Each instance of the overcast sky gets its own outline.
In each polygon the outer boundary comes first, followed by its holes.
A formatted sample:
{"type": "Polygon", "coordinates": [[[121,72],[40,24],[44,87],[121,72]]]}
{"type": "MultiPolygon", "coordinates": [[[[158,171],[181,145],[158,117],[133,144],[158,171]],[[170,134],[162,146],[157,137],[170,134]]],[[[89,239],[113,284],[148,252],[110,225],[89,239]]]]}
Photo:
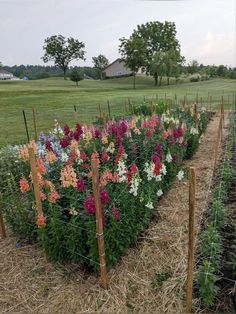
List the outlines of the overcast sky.
{"type": "Polygon", "coordinates": [[[67,37],[72,36],[84,42],[86,47],[86,62],[80,61],[75,63],[82,66],[92,64],[92,57],[101,53],[106,55],[111,62],[118,57],[119,38],[130,36],[134,28],[139,24],[149,21],[175,21],[177,30],[177,37],[181,45],[181,50],[187,61],[195,59],[204,64],[223,64],[236,66],[236,31],[235,16],[236,0],[165,0],[161,1],[155,0],[39,0],[0,0],[0,60],[4,65],[25,64],[43,64],[41,58],[43,54],[42,46],[46,37],[56,34],[61,34],[67,37]]]}

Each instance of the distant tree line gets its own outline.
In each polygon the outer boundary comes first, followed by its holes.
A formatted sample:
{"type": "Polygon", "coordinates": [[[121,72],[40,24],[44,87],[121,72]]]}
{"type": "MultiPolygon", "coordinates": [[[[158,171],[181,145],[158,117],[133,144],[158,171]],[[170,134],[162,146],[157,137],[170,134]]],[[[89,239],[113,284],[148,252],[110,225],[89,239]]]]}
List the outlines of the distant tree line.
{"type": "MultiPolygon", "coordinates": [[[[17,77],[22,78],[26,76],[30,79],[41,79],[51,77],[63,77],[64,75],[62,70],[56,66],[52,66],[32,65],[15,65],[13,66],[3,66],[3,70],[4,69],[12,73],[17,77]]],[[[90,77],[94,79],[99,79],[100,75],[95,68],[86,66],[84,67],[80,67],[76,66],[74,67],[69,67],[68,71],[68,75],[70,76],[70,72],[75,68],[81,72],[84,76],[90,77]]]]}

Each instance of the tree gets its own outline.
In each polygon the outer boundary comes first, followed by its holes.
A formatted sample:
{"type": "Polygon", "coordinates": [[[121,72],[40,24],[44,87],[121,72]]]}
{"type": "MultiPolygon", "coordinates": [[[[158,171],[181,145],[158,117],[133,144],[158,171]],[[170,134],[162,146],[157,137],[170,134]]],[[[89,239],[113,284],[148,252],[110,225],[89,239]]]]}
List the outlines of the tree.
{"type": "Polygon", "coordinates": [[[219,65],[217,69],[216,73],[218,76],[225,77],[228,71],[227,67],[223,65],[219,65]]]}
{"type": "Polygon", "coordinates": [[[83,80],[83,74],[76,68],[75,68],[71,71],[70,76],[71,81],[75,82],[76,84],[76,86],[78,86],[78,82],[82,80],[83,80]]]}
{"type": "Polygon", "coordinates": [[[159,52],[156,52],[150,64],[150,69],[149,69],[151,76],[152,74],[155,80],[155,86],[157,86],[158,82],[158,77],[160,77],[160,84],[161,86],[162,78],[165,74],[166,76],[166,70],[165,57],[165,53],[161,51],[157,51],[159,52]]]}
{"type": "Polygon", "coordinates": [[[164,62],[166,67],[166,70],[167,82],[169,86],[170,77],[173,76],[178,76],[180,72],[180,65],[183,63],[184,59],[184,58],[180,56],[179,52],[171,48],[171,49],[165,52],[164,62]]]}
{"type": "MultiPolygon", "coordinates": [[[[164,23],[158,21],[148,22],[146,24],[138,25],[136,30],[132,33],[139,36],[144,40],[146,49],[145,64],[146,73],[149,74],[152,67],[152,74],[155,67],[154,63],[158,63],[156,53],[161,52],[167,52],[171,50],[174,51],[180,58],[180,45],[176,37],[176,27],[174,22],[170,22],[166,21],[164,23]]],[[[157,74],[154,74],[155,84],[157,86],[157,74]]],[[[159,65],[156,66],[160,69],[159,65]]]]}
{"type": "Polygon", "coordinates": [[[68,68],[69,64],[72,60],[76,60],[80,59],[85,60],[85,52],[83,49],[85,46],[83,42],[78,41],[78,40],[71,37],[67,39],[64,36],[60,35],[55,35],[45,39],[43,49],[45,52],[43,57],[42,58],[45,63],[50,61],[54,61],[55,65],[62,69],[62,70],[64,74],[64,79],[66,79],[66,72],[68,68]]]}
{"type": "Polygon", "coordinates": [[[135,83],[136,74],[140,68],[144,66],[145,64],[146,47],[142,38],[138,36],[132,35],[129,39],[123,38],[120,39],[121,42],[119,47],[119,51],[125,64],[133,73],[133,87],[135,90],[136,86],[136,81],[135,83]]]}
{"type": "Polygon", "coordinates": [[[197,60],[193,60],[191,61],[190,61],[187,67],[187,69],[188,73],[193,74],[198,72],[199,64],[197,60]]]}
{"type": "Polygon", "coordinates": [[[109,64],[109,60],[103,55],[101,54],[96,57],[93,57],[92,59],[93,61],[94,67],[98,72],[101,80],[102,78],[102,73],[103,69],[107,67],[109,64]]]}

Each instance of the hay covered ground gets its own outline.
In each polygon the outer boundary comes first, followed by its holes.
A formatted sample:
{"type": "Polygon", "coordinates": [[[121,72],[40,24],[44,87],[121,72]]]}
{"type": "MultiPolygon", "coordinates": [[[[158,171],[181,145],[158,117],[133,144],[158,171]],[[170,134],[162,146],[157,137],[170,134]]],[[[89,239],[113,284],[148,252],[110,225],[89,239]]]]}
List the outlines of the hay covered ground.
{"type": "MultiPolygon", "coordinates": [[[[4,240],[0,240],[0,313],[91,313],[95,312],[104,313],[180,313],[184,311],[188,237],[188,182],[186,178],[180,182],[175,182],[172,188],[161,200],[149,228],[140,236],[140,240],[134,247],[130,248],[127,255],[123,257],[119,264],[109,271],[110,289],[106,291],[99,287],[98,277],[87,273],[76,265],[65,265],[53,264],[46,261],[44,253],[36,246],[27,244],[20,248],[16,248],[17,238],[10,236],[4,240]]],[[[210,190],[216,140],[219,117],[215,117],[210,123],[198,150],[193,159],[185,163],[186,167],[195,165],[197,174],[197,203],[196,220],[199,227],[202,214],[206,208],[210,198],[210,190]]],[[[194,311],[199,311],[199,300],[194,299],[194,311]]]]}

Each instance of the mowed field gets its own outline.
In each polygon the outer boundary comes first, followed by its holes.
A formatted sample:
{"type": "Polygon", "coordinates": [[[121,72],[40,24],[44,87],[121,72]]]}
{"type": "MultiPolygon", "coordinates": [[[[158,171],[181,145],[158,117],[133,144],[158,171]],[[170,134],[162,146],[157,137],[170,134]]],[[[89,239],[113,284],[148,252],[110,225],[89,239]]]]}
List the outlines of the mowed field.
{"type": "Polygon", "coordinates": [[[170,102],[173,101],[176,93],[180,103],[185,95],[188,101],[194,101],[198,92],[199,102],[208,103],[208,99],[212,96],[212,106],[218,106],[223,95],[225,102],[228,107],[232,101],[236,85],[236,80],[222,79],[216,79],[194,83],[183,83],[176,85],[172,84],[168,86],[155,87],[153,84],[153,79],[148,77],[137,77],[136,91],[132,89],[132,76],[127,78],[107,80],[103,81],[87,80],[81,81],[78,88],[74,83],[68,80],[66,81],[62,78],[52,78],[40,80],[28,81],[4,81],[0,82],[0,146],[11,144],[22,143],[27,140],[26,136],[22,110],[25,110],[31,139],[34,135],[32,109],[35,108],[37,113],[37,125],[39,130],[47,131],[51,128],[56,118],[62,124],[66,123],[70,124],[74,122],[74,105],[76,105],[80,123],[89,123],[95,120],[99,114],[98,107],[100,103],[102,110],[107,111],[107,101],[109,101],[111,108],[111,115],[125,114],[125,102],[129,98],[132,103],[137,104],[157,99],[166,99],[170,102]]]}

